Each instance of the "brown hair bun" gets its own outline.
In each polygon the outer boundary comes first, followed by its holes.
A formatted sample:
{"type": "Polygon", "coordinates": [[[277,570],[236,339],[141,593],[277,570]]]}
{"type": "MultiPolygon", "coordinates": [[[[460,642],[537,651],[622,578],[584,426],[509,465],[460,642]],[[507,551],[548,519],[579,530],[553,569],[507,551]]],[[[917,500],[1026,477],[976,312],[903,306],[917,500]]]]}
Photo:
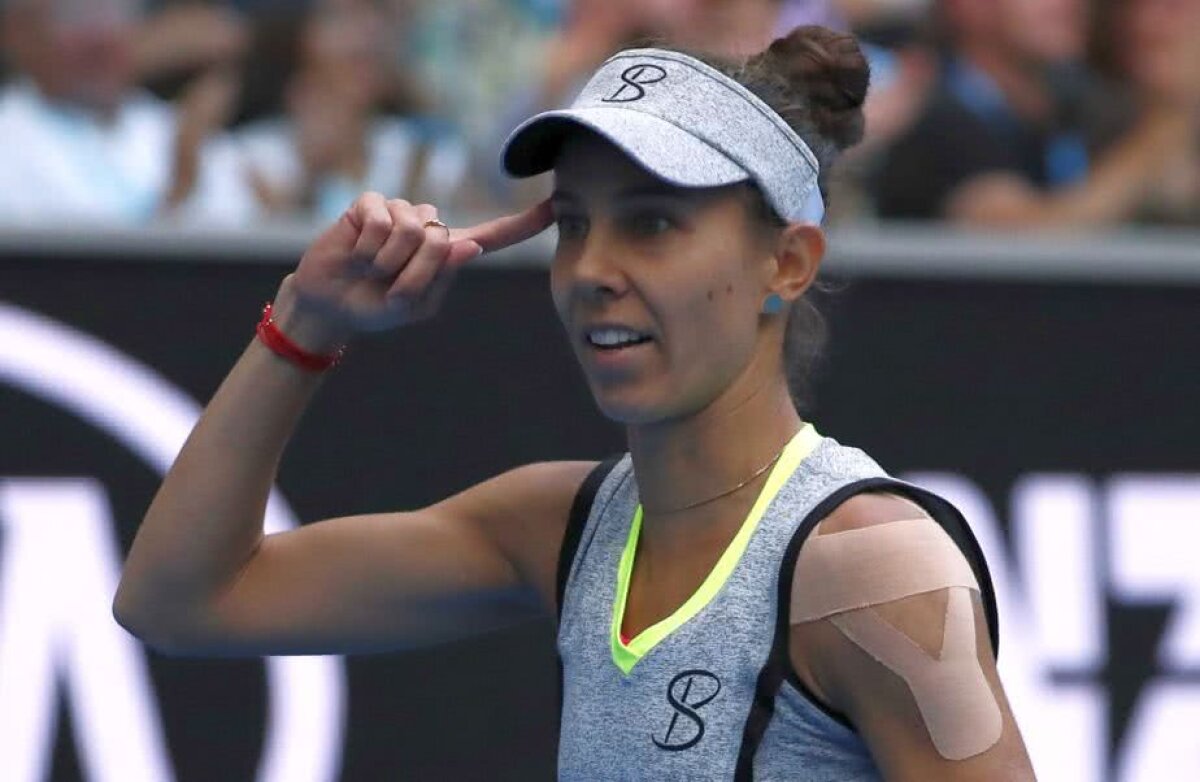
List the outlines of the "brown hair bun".
{"type": "Polygon", "coordinates": [[[763,52],[753,58],[751,64],[773,72],[785,80],[802,96],[809,110],[809,118],[818,132],[842,151],[861,140],[866,125],[862,109],[867,93],[870,75],[869,65],[856,39],[852,36],[823,27],[810,25],[795,28],[787,35],[776,40],[763,52]]]}

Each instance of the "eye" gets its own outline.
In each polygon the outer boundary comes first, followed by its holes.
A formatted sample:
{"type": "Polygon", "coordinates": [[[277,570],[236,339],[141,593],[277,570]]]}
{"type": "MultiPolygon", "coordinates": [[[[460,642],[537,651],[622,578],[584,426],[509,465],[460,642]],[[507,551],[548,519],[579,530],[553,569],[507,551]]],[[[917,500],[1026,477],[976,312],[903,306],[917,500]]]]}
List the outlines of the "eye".
{"type": "Polygon", "coordinates": [[[625,232],[632,236],[643,238],[652,238],[661,236],[668,233],[679,225],[670,215],[659,212],[651,212],[647,211],[629,215],[622,221],[625,232]]]}
{"type": "Polygon", "coordinates": [[[579,239],[586,235],[588,227],[587,220],[581,216],[565,214],[561,214],[556,219],[556,223],[558,230],[560,240],[565,241],[579,239]]]}

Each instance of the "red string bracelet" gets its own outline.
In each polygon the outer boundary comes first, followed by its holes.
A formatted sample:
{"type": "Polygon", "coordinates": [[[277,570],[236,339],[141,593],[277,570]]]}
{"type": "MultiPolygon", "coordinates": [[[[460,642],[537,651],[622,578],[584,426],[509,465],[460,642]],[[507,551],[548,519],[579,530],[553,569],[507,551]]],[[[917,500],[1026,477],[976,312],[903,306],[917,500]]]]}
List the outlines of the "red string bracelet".
{"type": "Polygon", "coordinates": [[[267,302],[264,307],[261,319],[257,326],[256,333],[263,344],[275,353],[304,369],[314,372],[322,372],[338,364],[344,356],[346,346],[341,346],[332,355],[323,355],[307,351],[288,338],[275,324],[272,317],[272,302],[267,302]]]}

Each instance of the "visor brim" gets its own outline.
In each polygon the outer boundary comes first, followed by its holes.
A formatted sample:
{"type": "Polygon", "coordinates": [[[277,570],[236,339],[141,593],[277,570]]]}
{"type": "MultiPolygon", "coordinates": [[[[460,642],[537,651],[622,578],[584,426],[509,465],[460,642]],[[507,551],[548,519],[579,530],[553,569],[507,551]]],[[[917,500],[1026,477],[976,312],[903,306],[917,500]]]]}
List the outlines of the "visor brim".
{"type": "Polygon", "coordinates": [[[502,169],[514,178],[530,177],[552,169],[565,139],[581,127],[595,132],[613,144],[651,174],[671,184],[688,187],[714,187],[749,180],[750,175],[722,152],[670,122],[644,112],[616,107],[595,107],[550,111],[534,116],[516,128],[504,144],[501,155],[502,169]]]}

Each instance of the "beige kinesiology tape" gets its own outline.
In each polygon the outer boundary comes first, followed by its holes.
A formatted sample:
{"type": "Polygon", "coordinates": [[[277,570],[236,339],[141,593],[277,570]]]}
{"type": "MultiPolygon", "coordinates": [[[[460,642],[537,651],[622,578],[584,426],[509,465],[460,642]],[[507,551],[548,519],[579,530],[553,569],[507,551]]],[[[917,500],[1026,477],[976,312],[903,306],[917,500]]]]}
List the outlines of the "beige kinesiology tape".
{"type": "Polygon", "coordinates": [[[814,533],[801,549],[795,572],[791,621],[797,623],[827,619],[847,638],[906,682],[937,752],[946,759],[961,760],[982,753],[999,742],[1003,725],[1001,711],[978,659],[974,608],[970,592],[979,588],[969,564],[945,531],[932,519],[920,518],[827,534],[814,533]],[[940,653],[935,657],[877,613],[872,607],[939,590],[948,590],[940,653]]]}

